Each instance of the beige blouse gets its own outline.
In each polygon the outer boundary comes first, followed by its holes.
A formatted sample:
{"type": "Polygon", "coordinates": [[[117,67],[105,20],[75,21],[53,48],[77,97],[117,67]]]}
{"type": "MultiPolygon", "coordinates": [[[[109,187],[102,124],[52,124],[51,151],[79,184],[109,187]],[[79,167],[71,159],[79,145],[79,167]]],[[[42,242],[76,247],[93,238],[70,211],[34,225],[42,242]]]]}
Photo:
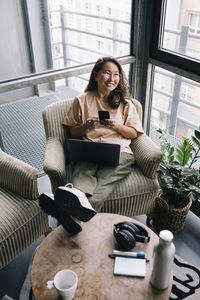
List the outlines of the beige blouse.
{"type": "MultiPolygon", "coordinates": [[[[63,124],[72,127],[82,124],[86,122],[88,118],[94,117],[98,118],[98,110],[109,110],[110,114],[110,118],[116,119],[116,122],[133,128],[139,133],[144,133],[143,128],[135,107],[132,101],[126,98],[127,103],[128,104],[124,106],[121,102],[119,107],[115,109],[104,103],[99,99],[96,90],[91,92],[87,92],[75,98],[67,114],[64,119],[63,124]]],[[[129,146],[131,142],[131,140],[123,137],[113,129],[103,126],[99,122],[95,123],[95,128],[87,132],[83,138],[89,140],[93,141],[120,144],[121,146],[121,152],[133,153],[129,146]]]]}

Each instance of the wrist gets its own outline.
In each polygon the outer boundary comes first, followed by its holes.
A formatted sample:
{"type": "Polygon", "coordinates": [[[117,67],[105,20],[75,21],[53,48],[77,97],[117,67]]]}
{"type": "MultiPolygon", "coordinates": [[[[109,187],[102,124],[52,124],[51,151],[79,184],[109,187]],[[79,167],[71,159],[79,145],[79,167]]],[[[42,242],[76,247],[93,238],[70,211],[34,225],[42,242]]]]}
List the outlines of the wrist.
{"type": "Polygon", "coordinates": [[[122,126],[118,123],[114,123],[113,125],[113,129],[117,131],[120,130],[120,126],[122,126]]]}
{"type": "Polygon", "coordinates": [[[87,124],[88,123],[84,123],[82,126],[82,129],[83,135],[88,131],[87,124]]]}

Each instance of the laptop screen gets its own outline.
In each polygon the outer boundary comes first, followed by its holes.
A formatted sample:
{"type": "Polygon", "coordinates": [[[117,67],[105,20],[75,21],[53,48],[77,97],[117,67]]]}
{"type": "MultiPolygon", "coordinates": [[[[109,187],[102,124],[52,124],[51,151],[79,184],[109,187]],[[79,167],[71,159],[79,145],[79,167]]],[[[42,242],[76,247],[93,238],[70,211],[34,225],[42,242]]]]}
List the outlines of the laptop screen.
{"type": "Polygon", "coordinates": [[[120,148],[121,148],[119,144],[106,143],[102,142],[96,142],[78,139],[70,139],[70,137],[67,141],[69,156],[71,161],[87,161],[96,163],[102,165],[111,165],[115,166],[119,165],[120,155],[120,148]]]}

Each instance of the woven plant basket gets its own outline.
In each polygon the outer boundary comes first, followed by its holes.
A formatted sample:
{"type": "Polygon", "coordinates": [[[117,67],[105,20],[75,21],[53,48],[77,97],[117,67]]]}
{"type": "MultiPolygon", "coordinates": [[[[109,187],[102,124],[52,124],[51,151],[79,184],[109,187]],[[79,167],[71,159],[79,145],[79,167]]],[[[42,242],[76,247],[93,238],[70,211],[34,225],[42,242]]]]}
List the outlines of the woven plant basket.
{"type": "Polygon", "coordinates": [[[188,202],[184,208],[170,208],[167,203],[162,197],[162,191],[159,191],[158,195],[156,198],[155,209],[154,214],[152,220],[152,224],[156,232],[159,232],[166,229],[171,231],[174,235],[175,234],[179,232],[183,229],[185,221],[186,216],[192,204],[192,200],[189,196],[188,201],[188,202]]]}

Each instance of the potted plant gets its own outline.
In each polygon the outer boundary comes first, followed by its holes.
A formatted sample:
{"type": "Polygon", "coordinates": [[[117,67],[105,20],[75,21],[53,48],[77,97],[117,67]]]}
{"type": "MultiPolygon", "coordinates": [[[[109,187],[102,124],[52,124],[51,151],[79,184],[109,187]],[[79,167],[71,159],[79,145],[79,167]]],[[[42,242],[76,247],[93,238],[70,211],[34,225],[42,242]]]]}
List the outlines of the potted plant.
{"type": "Polygon", "coordinates": [[[200,198],[200,167],[199,163],[200,153],[200,132],[195,129],[194,134],[191,139],[183,137],[182,138],[175,148],[170,143],[164,130],[158,129],[157,131],[160,142],[161,150],[163,154],[163,168],[158,171],[158,181],[161,189],[156,199],[155,212],[153,218],[153,226],[156,231],[167,229],[171,231],[175,234],[183,229],[184,224],[187,213],[192,205],[192,201],[198,201],[200,198]]]}

